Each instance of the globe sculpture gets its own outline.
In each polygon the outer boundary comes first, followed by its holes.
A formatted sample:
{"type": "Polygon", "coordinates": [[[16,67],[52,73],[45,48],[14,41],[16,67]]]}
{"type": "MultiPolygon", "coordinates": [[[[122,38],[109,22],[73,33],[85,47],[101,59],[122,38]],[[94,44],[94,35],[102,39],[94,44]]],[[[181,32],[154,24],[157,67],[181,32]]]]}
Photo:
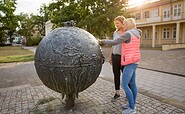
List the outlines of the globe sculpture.
{"type": "Polygon", "coordinates": [[[65,27],[58,28],[52,31],[46,36],[42,40],[38,46],[36,51],[35,58],[35,67],[38,75],[44,85],[53,90],[62,94],[62,99],[66,97],[66,108],[71,109],[74,105],[74,101],[75,97],[78,97],[78,93],[86,89],[94,83],[98,77],[100,73],[104,59],[102,52],[98,43],[96,39],[93,35],[86,31],[77,27],[74,27],[72,23],[66,22],[68,23],[64,23],[65,27]]]}

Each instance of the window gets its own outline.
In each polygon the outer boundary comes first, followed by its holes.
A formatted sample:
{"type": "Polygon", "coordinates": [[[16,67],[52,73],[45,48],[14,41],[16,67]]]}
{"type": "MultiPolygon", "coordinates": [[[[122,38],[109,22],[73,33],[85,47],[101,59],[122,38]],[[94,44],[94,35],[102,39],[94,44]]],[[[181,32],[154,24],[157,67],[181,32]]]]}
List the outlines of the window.
{"type": "Polygon", "coordinates": [[[164,8],[163,11],[163,17],[165,18],[169,18],[170,16],[170,8],[164,8]]]}
{"type": "Polygon", "coordinates": [[[155,39],[158,39],[158,34],[159,33],[155,32],[155,39]]]}
{"type": "Polygon", "coordinates": [[[173,27],[172,36],[173,39],[176,39],[176,27],[173,27]]]}
{"type": "Polygon", "coordinates": [[[151,17],[149,15],[149,11],[146,11],[145,14],[146,15],[143,17],[148,18],[151,17]]]}
{"type": "Polygon", "coordinates": [[[170,30],[169,28],[164,28],[163,31],[163,37],[164,39],[168,39],[169,37],[170,32],[169,34],[170,30]]]}
{"type": "Polygon", "coordinates": [[[150,39],[150,30],[148,29],[144,31],[144,39],[150,39]]]}
{"type": "Polygon", "coordinates": [[[140,13],[136,13],[136,20],[140,20],[141,18],[141,14],[140,13]]]}
{"type": "Polygon", "coordinates": [[[154,9],[153,12],[153,17],[158,17],[158,9],[154,9]]]}
{"type": "Polygon", "coordinates": [[[174,13],[175,18],[176,16],[180,16],[181,14],[181,4],[177,5],[174,5],[174,11],[173,9],[174,13]]]}

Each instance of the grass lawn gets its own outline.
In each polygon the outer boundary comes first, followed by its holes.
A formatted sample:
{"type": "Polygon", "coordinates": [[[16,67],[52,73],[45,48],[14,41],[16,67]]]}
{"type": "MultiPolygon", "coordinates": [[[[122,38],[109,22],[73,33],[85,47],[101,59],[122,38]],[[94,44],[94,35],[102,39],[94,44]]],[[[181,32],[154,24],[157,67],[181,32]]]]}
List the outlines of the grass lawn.
{"type": "Polygon", "coordinates": [[[21,47],[5,46],[1,46],[0,49],[0,63],[5,63],[16,62],[20,62],[33,61],[34,59],[34,54],[33,52],[29,50],[23,49],[21,47]]]}

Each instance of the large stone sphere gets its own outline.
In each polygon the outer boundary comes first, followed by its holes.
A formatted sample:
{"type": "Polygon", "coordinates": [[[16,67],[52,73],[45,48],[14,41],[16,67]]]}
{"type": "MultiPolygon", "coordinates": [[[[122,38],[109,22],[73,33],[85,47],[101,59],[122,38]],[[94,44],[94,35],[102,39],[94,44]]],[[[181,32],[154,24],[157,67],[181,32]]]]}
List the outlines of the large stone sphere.
{"type": "Polygon", "coordinates": [[[102,67],[103,56],[99,45],[95,37],[88,32],[84,30],[77,27],[61,27],[63,28],[58,28],[52,31],[46,36],[44,37],[37,48],[35,56],[35,65],[37,73],[42,82],[49,88],[53,90],[61,93],[66,95],[78,93],[84,90],[90,86],[95,82],[99,75],[102,67]]]}

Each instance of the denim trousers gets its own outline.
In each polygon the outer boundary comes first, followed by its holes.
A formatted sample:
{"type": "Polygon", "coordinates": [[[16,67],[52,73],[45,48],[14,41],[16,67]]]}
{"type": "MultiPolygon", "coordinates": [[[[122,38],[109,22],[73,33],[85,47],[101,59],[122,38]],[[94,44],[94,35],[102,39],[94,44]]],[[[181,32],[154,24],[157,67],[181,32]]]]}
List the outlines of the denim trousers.
{"type": "Polygon", "coordinates": [[[124,69],[122,75],[122,87],[124,90],[128,100],[129,106],[132,110],[133,109],[135,108],[137,93],[138,92],[136,84],[136,69],[138,65],[139,64],[130,64],[125,66],[124,65],[124,69]],[[127,85],[130,84],[130,87],[127,85]]]}

